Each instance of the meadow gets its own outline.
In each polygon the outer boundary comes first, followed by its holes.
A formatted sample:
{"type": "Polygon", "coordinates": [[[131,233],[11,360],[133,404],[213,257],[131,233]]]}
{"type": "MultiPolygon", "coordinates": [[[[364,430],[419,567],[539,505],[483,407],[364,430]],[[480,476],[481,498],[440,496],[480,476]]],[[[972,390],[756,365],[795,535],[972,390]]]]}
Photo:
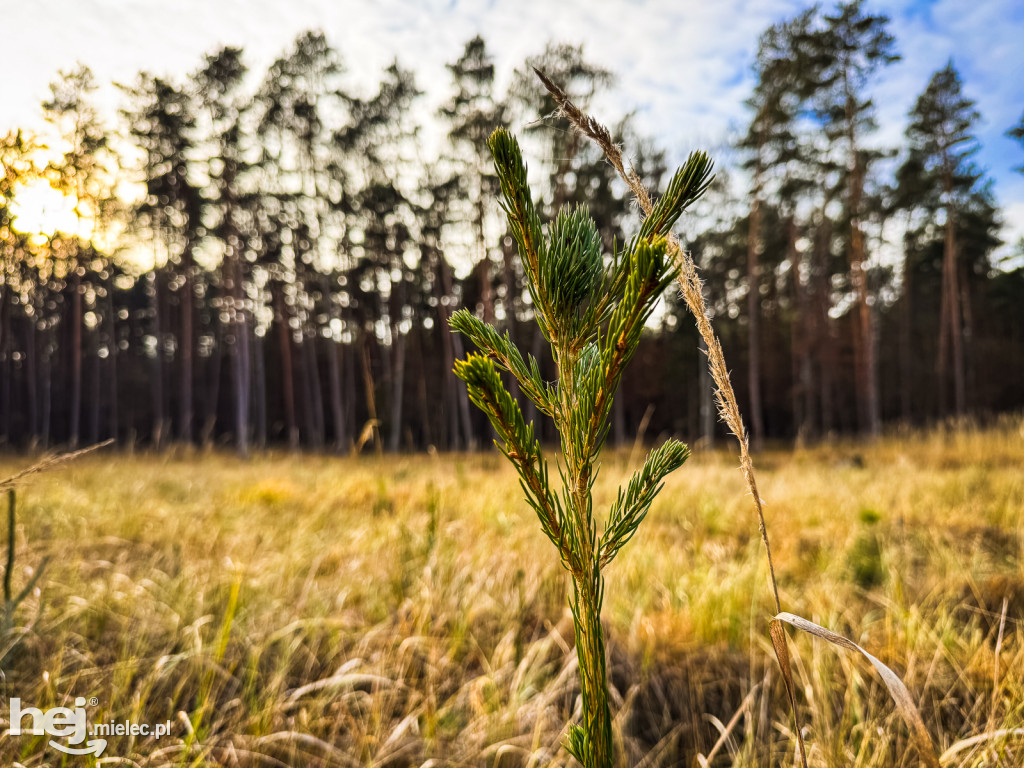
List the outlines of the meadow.
{"type": "MultiPolygon", "coordinates": [[[[52,558],[36,588],[14,613],[14,629],[1,639],[2,693],[44,710],[86,696],[90,722],[171,723],[169,736],[111,736],[101,757],[68,758],[38,736],[10,734],[3,706],[2,765],[269,766],[558,766],[571,762],[560,745],[579,695],[572,625],[564,599],[570,583],[523,498],[514,472],[499,454],[331,457],[279,453],[243,460],[228,455],[173,452],[162,455],[92,454],[19,488],[15,591],[47,554],[52,558]]],[[[1024,419],[1010,418],[984,429],[967,427],[891,435],[879,441],[764,451],[755,457],[784,608],[845,634],[898,671],[914,697],[946,767],[1021,766],[1024,760],[1024,728],[1024,568],[1020,560],[1024,509],[1024,419]]],[[[671,478],[632,542],[609,568],[605,611],[614,729],[622,764],[639,767],[794,765],[793,720],[766,632],[773,608],[764,552],[736,457],[723,446],[720,450],[701,449],[671,478]]],[[[812,766],[918,766],[907,729],[867,662],[805,635],[790,635],[801,720],[812,766]]],[[[636,459],[628,450],[607,455],[595,489],[595,509],[606,508],[636,459]]],[[[12,475],[29,461],[7,457],[0,464],[0,476],[12,475]]]]}

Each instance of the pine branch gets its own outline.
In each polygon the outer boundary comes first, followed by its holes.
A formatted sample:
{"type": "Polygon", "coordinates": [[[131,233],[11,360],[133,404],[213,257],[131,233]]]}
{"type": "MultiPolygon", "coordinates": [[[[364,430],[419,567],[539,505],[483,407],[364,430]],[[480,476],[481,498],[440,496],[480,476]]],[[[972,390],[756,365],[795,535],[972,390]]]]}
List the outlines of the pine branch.
{"type": "Polygon", "coordinates": [[[507,332],[500,336],[496,329],[481,320],[465,309],[455,311],[449,320],[450,327],[466,336],[500,365],[517,379],[523,391],[538,407],[541,411],[550,416],[554,411],[555,395],[550,385],[543,380],[538,362],[531,354],[525,361],[507,332]]]}
{"type": "Polygon", "coordinates": [[[536,512],[544,532],[558,549],[563,563],[567,569],[576,574],[580,567],[579,559],[569,546],[565,522],[565,514],[556,497],[551,493],[547,466],[531,425],[527,425],[520,408],[504,387],[494,364],[489,358],[471,353],[465,360],[456,361],[454,373],[466,383],[471,401],[486,414],[504,444],[495,446],[512,462],[520,476],[521,484],[530,504],[536,512]]]}
{"type": "Polygon", "coordinates": [[[621,299],[614,307],[600,346],[601,367],[586,370],[594,379],[583,381],[583,390],[576,393],[578,401],[588,407],[584,410],[577,408],[572,410],[570,427],[582,435],[583,454],[588,458],[595,456],[603,445],[614,395],[620,383],[623,370],[630,362],[637,349],[642,331],[662,292],[675,277],[675,270],[665,259],[665,240],[659,237],[653,240],[638,239],[628,260],[630,267],[621,299]]]}
{"type": "Polygon", "coordinates": [[[511,232],[517,243],[521,257],[529,275],[528,288],[537,311],[538,322],[547,339],[552,340],[548,321],[553,315],[549,299],[542,291],[540,278],[542,253],[545,246],[540,220],[533,203],[527,180],[527,169],[517,140],[502,127],[493,132],[488,141],[502,193],[500,204],[507,216],[511,232]]]}
{"type": "Polygon", "coordinates": [[[649,454],[642,468],[633,475],[625,492],[620,489],[617,501],[610,511],[605,531],[600,540],[601,564],[602,568],[612,561],[619,550],[634,534],[647,513],[654,499],[661,490],[663,479],[670,473],[681,466],[689,456],[688,446],[671,439],[649,454]]]}
{"type": "Polygon", "coordinates": [[[652,207],[641,225],[641,237],[669,236],[671,228],[685,209],[703,195],[714,179],[712,175],[713,162],[705,152],[692,152],[682,167],[678,169],[671,180],[665,193],[652,207]]]}

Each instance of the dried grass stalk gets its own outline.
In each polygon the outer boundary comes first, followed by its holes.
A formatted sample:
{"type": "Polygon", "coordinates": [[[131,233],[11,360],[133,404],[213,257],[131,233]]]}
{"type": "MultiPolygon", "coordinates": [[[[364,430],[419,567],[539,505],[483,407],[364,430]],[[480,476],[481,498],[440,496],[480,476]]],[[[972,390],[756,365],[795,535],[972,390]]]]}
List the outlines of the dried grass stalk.
{"type": "MultiPolygon", "coordinates": [[[[669,253],[680,269],[678,280],[685,303],[695,318],[698,330],[706,345],[709,369],[716,386],[715,397],[720,417],[726,424],[739,443],[740,467],[757,513],[760,534],[766,551],[773,594],[777,613],[782,611],[763,509],[763,501],[759,495],[752,461],[749,451],[749,440],[730,379],[721,345],[712,327],[703,293],[703,285],[692,257],[680,244],[674,235],[669,234],[669,253]]],[[[627,168],[621,150],[606,127],[577,107],[563,90],[538,69],[533,69],[558,105],[560,114],[569,120],[575,130],[597,143],[609,161],[629,187],[644,215],[649,215],[654,206],[651,196],[631,165],[627,168]]]]}
{"type": "MultiPolygon", "coordinates": [[[[720,417],[738,441],[741,470],[757,514],[760,535],[765,548],[776,612],[770,626],[772,642],[784,679],[793,712],[800,755],[805,768],[807,761],[795,696],[795,688],[782,621],[842,647],[856,650],[869,659],[882,676],[898,709],[908,725],[922,760],[930,768],[938,768],[939,764],[932,741],[905,686],[891,670],[850,640],[793,614],[782,612],[774,566],[763,510],[763,501],[758,492],[753,465],[749,450],[749,440],[731,382],[720,343],[714,332],[703,295],[703,285],[691,255],[681,247],[677,239],[669,234],[669,252],[680,269],[678,280],[685,303],[694,317],[698,330],[706,345],[709,369],[715,384],[715,396],[720,417]]],[[[558,104],[559,113],[569,120],[574,129],[599,145],[609,161],[629,187],[644,215],[649,215],[653,208],[651,196],[631,165],[627,168],[621,150],[606,127],[577,107],[560,87],[535,67],[536,74],[558,104]]]]}
{"type": "Polygon", "coordinates": [[[0,481],[0,492],[16,488],[30,476],[54,470],[75,459],[104,447],[113,443],[113,439],[108,440],[72,452],[47,454],[33,464],[9,477],[0,481]]]}

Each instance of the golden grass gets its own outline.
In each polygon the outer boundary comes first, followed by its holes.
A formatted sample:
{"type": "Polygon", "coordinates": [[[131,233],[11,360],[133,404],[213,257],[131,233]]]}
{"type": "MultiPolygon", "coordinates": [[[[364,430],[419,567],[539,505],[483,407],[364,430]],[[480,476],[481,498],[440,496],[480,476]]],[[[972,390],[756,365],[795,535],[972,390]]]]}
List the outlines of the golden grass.
{"type": "MultiPolygon", "coordinates": [[[[87,456],[20,492],[16,590],[45,555],[54,556],[37,593],[18,609],[19,643],[3,660],[3,693],[44,709],[82,696],[99,698],[90,718],[173,723],[167,739],[111,737],[105,755],[143,766],[566,765],[560,742],[578,697],[571,625],[564,607],[568,579],[555,563],[509,467],[497,455],[338,459],[271,455],[244,462],[228,456],[171,457],[87,456]]],[[[759,456],[759,485],[765,500],[782,600],[788,609],[846,634],[902,674],[948,766],[1024,765],[1024,687],[1024,569],[1020,561],[1024,508],[1024,421],[1015,418],[990,429],[953,429],[759,456]]],[[[671,478],[633,542],[609,569],[606,606],[613,712],[624,765],[698,765],[720,740],[712,766],[792,765],[791,721],[766,633],[774,608],[764,558],[734,454],[699,452],[671,478]]],[[[916,766],[904,724],[867,662],[800,635],[790,642],[811,766],[916,766]]],[[[61,765],[61,756],[39,736],[0,736],[0,765],[61,765]]],[[[597,510],[609,503],[629,464],[624,454],[609,457],[595,488],[597,510]]],[[[24,463],[6,459],[0,477],[14,474],[24,463]]]]}

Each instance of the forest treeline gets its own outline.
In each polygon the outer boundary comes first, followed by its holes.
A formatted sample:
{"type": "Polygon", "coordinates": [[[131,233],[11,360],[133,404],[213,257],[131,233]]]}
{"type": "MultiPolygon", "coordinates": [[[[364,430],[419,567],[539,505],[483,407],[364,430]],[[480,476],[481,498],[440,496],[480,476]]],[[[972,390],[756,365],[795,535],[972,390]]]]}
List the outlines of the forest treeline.
{"type": "MultiPolygon", "coordinates": [[[[428,126],[417,124],[420,92],[413,72],[393,62],[369,96],[348,90],[342,57],[319,31],[303,33],[265,72],[248,71],[242,49],[227,47],[209,54],[182,80],[144,72],[121,88],[123,109],[115,122],[100,114],[93,102],[94,80],[86,66],[60,75],[42,108],[60,156],[40,150],[41,139],[16,131],[0,139],[0,438],[17,449],[115,439],[125,445],[232,444],[241,452],[270,445],[319,450],[465,450],[490,443],[490,431],[450,371],[465,350],[447,325],[453,309],[466,305],[508,333],[524,352],[543,357],[522,270],[496,201],[497,184],[484,141],[496,125],[513,125],[523,135],[544,215],[584,201],[597,221],[609,252],[638,226],[627,191],[596,149],[569,130],[531,70],[539,66],[585,107],[614,74],[587,60],[579,47],[552,44],[517,70],[506,93],[499,93],[485,41],[477,36],[449,66],[449,95],[428,126]],[[77,233],[19,231],[18,192],[39,178],[69,196],[81,225],[77,233]],[[424,150],[426,127],[443,137],[439,152],[424,150]],[[123,194],[129,181],[145,193],[123,194]]],[[[975,165],[977,112],[952,61],[922,85],[900,146],[879,149],[871,93],[899,52],[886,20],[854,1],[829,11],[814,8],[767,30],[760,39],[746,127],[735,146],[747,188],[742,195],[724,170],[688,225],[685,239],[705,274],[707,295],[754,438],[814,439],[836,431],[877,434],[886,422],[925,423],[952,416],[991,414],[1024,406],[1024,269],[993,264],[1001,218],[984,171],[975,165]]],[[[689,439],[713,435],[715,415],[697,334],[681,300],[669,294],[666,309],[648,331],[615,407],[614,440],[667,432],[689,439]]],[[[652,189],[667,179],[666,154],[626,119],[611,127],[652,189]]],[[[1024,142],[1024,118],[1009,134],[1024,142]]]]}

